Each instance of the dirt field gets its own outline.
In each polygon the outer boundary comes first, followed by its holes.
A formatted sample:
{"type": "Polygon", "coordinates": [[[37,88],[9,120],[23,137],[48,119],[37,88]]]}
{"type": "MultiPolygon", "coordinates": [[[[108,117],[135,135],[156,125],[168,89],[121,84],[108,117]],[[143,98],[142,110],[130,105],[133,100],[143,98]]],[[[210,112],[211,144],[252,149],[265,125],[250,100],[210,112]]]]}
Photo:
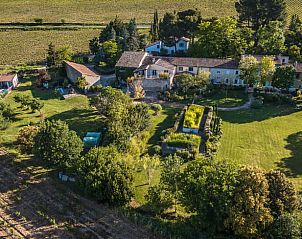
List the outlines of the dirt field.
{"type": "Polygon", "coordinates": [[[55,238],[70,239],[74,238],[93,239],[107,239],[111,238],[124,239],[135,239],[154,238],[149,231],[136,225],[121,217],[111,210],[104,206],[83,198],[70,191],[63,183],[57,181],[49,176],[55,174],[37,165],[37,162],[31,159],[22,160],[19,162],[13,162],[15,156],[7,154],[0,149],[0,238],[7,238],[11,239],[20,238],[36,239],[55,238]]]}

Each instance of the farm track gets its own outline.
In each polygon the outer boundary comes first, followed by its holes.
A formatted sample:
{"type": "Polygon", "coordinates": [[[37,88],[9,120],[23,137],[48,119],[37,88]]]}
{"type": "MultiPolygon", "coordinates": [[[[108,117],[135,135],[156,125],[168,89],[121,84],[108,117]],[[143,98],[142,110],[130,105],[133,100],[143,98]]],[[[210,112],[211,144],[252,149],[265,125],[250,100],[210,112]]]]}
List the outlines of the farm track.
{"type": "Polygon", "coordinates": [[[18,166],[10,164],[9,159],[0,156],[0,238],[33,238],[37,239],[48,238],[85,238],[108,239],[115,238],[119,239],[146,238],[153,238],[150,233],[143,229],[139,229],[136,225],[129,222],[126,219],[120,218],[111,210],[81,197],[75,194],[50,178],[46,174],[38,172],[38,167],[33,166],[23,169],[18,166]]]}

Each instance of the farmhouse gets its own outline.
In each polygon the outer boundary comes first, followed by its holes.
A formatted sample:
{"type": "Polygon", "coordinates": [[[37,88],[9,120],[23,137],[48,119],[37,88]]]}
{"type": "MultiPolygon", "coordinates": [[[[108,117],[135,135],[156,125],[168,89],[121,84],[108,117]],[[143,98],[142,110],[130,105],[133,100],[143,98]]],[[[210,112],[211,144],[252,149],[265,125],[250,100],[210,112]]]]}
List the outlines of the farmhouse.
{"type": "Polygon", "coordinates": [[[147,92],[159,92],[172,87],[174,78],[176,74],[189,73],[195,75],[199,74],[201,70],[211,72],[210,76],[213,84],[221,84],[244,85],[244,83],[239,77],[240,73],[238,69],[239,67],[239,61],[235,60],[200,58],[172,57],[154,56],[144,52],[128,52],[123,53],[116,65],[117,79],[125,79],[129,76],[134,75],[135,78],[142,81],[143,88],[147,92]]]}
{"type": "Polygon", "coordinates": [[[145,47],[145,52],[157,55],[160,53],[163,53],[167,55],[173,55],[176,53],[183,53],[188,52],[190,39],[184,37],[180,37],[176,42],[175,45],[171,46],[166,45],[163,41],[157,41],[153,43],[152,43],[145,47]]]}
{"type": "Polygon", "coordinates": [[[294,88],[298,89],[302,89],[302,63],[295,62],[296,78],[295,76],[294,88]]]}
{"type": "Polygon", "coordinates": [[[91,86],[100,84],[100,82],[101,76],[90,69],[84,65],[68,61],[65,61],[65,66],[68,79],[72,82],[75,83],[76,79],[80,77],[84,77],[88,83],[87,88],[90,88],[91,86]]]}
{"type": "Polygon", "coordinates": [[[17,74],[13,74],[12,73],[8,74],[4,74],[0,75],[0,93],[9,91],[16,87],[18,84],[18,78],[17,74]]]}

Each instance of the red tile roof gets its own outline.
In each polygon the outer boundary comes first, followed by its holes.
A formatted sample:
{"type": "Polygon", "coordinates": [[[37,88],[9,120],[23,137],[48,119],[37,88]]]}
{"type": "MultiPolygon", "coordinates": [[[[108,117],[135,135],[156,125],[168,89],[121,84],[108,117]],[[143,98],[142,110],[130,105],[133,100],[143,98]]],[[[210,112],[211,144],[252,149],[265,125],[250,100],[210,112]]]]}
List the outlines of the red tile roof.
{"type": "Polygon", "coordinates": [[[89,76],[93,76],[97,77],[100,76],[100,75],[96,73],[84,65],[68,61],[65,61],[65,64],[71,67],[83,75],[89,76]]]}
{"type": "Polygon", "coordinates": [[[13,81],[13,80],[17,74],[3,74],[1,75],[0,76],[0,82],[9,82],[13,81]]]}

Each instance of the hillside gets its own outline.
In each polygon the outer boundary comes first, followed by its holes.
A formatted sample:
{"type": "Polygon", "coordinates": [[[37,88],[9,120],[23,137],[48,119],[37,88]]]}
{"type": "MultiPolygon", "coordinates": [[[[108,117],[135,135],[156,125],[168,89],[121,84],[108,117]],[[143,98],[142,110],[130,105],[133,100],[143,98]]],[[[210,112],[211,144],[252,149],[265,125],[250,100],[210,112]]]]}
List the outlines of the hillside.
{"type": "MultiPolygon", "coordinates": [[[[152,0],[117,0],[113,1],[109,0],[55,0],[50,1],[42,0],[30,0],[26,1],[20,0],[13,0],[9,1],[5,0],[0,0],[0,22],[32,22],[34,18],[43,18],[45,22],[60,22],[62,18],[67,22],[85,22],[89,23],[93,22],[104,23],[109,21],[117,15],[123,19],[127,19],[135,17],[139,23],[146,23],[151,21],[154,9],[158,9],[160,14],[162,14],[168,10],[172,11],[191,8],[199,8],[203,17],[234,15],[236,14],[234,6],[235,0],[192,0],[182,1],[164,0],[160,1],[152,0]]],[[[302,4],[301,0],[287,0],[288,4],[288,11],[290,15],[296,13],[302,16],[302,4]]]]}

